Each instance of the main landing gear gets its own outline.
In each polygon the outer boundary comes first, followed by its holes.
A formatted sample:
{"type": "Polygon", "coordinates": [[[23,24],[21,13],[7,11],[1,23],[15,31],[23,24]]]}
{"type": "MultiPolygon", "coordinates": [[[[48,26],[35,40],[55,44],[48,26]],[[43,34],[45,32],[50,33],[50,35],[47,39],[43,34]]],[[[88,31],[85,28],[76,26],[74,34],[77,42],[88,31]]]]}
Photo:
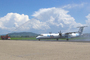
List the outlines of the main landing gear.
{"type": "Polygon", "coordinates": [[[58,42],[58,39],[57,40],[58,42]]]}
{"type": "Polygon", "coordinates": [[[69,41],[69,39],[65,39],[68,41],[69,41]]]}
{"type": "Polygon", "coordinates": [[[41,40],[39,39],[38,39],[39,41],[41,40]]]}

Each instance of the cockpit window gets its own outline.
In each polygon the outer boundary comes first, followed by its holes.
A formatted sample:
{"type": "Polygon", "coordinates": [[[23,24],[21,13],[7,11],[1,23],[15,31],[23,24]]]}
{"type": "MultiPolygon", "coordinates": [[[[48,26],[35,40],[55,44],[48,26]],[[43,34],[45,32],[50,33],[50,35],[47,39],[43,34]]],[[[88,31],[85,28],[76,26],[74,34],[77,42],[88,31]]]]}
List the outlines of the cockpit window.
{"type": "Polygon", "coordinates": [[[44,36],[42,34],[39,36],[44,36]]]}

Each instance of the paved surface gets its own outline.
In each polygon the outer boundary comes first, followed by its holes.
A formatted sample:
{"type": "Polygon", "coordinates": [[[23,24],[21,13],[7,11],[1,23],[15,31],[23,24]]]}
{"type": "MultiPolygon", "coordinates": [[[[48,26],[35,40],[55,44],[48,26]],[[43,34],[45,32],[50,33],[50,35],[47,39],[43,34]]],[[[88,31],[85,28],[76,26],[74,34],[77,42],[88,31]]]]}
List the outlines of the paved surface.
{"type": "Polygon", "coordinates": [[[88,42],[70,42],[60,41],[62,42],[58,41],[18,41],[12,40],[14,41],[10,40],[0,40],[0,60],[90,60],[90,43],[88,42]]]}

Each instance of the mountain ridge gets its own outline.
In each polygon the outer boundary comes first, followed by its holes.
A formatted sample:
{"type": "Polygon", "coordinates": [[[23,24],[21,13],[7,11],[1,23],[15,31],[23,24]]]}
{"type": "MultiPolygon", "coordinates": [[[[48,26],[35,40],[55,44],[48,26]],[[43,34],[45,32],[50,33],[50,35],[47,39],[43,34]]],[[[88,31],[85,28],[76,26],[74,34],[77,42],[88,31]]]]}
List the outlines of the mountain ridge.
{"type": "Polygon", "coordinates": [[[7,34],[11,37],[32,37],[40,35],[32,32],[12,32],[14,33],[9,33],[7,34]]]}

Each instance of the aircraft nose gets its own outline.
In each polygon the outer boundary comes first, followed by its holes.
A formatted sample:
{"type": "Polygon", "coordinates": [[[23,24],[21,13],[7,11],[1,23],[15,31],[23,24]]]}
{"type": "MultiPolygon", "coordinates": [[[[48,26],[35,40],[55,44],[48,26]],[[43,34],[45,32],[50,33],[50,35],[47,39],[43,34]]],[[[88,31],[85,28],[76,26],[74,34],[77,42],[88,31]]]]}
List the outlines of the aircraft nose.
{"type": "Polygon", "coordinates": [[[38,37],[35,38],[38,39],[38,37]]]}

